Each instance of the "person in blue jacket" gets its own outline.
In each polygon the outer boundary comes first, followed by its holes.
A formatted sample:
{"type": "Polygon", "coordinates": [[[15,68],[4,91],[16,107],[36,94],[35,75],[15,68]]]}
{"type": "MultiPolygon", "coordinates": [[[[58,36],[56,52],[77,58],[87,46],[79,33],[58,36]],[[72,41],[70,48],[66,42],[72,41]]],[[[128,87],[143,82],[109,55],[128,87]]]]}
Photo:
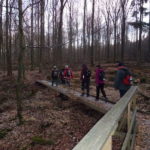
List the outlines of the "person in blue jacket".
{"type": "Polygon", "coordinates": [[[124,96],[124,94],[128,91],[131,86],[131,78],[132,80],[131,74],[128,69],[123,63],[119,62],[118,65],[116,76],[115,80],[115,84],[114,85],[115,89],[118,89],[120,94],[120,97],[124,96]]]}

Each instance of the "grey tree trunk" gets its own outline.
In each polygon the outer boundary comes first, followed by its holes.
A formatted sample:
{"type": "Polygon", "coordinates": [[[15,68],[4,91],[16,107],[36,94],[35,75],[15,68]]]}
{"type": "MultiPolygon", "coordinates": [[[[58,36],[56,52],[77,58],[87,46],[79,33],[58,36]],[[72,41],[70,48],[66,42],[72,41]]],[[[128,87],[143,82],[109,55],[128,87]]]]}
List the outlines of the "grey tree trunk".
{"type": "Polygon", "coordinates": [[[87,56],[86,51],[86,13],[87,9],[86,11],[87,7],[87,0],[84,0],[84,10],[83,23],[83,58],[86,59],[87,59],[86,56],[87,56]]]}
{"type": "Polygon", "coordinates": [[[31,44],[30,42],[31,48],[31,70],[35,69],[34,68],[34,50],[33,45],[34,47],[34,41],[33,28],[34,17],[32,16],[34,16],[33,11],[33,6],[34,0],[32,0],[31,13],[31,44]]]}
{"type": "Polygon", "coordinates": [[[41,29],[40,34],[41,32],[40,39],[40,63],[39,72],[42,72],[43,66],[44,68],[43,62],[44,64],[43,59],[43,57],[45,54],[44,48],[45,44],[45,38],[44,27],[44,23],[45,13],[44,12],[45,0],[41,0],[41,4],[40,2],[41,6],[41,17],[40,15],[41,19],[40,17],[41,21],[41,26],[40,31],[41,29]]]}
{"type": "Polygon", "coordinates": [[[17,115],[19,120],[19,124],[22,124],[23,123],[22,110],[22,101],[21,99],[22,87],[24,75],[24,54],[25,50],[24,41],[23,24],[23,17],[22,4],[22,0],[18,0],[19,16],[19,50],[18,65],[18,72],[17,87],[17,115]]]}
{"type": "Polygon", "coordinates": [[[91,45],[91,57],[90,62],[91,60],[91,66],[94,66],[94,21],[95,7],[95,0],[93,0],[92,7],[92,19],[91,26],[92,30],[91,28],[92,32],[91,30],[92,34],[91,45]]]}
{"type": "Polygon", "coordinates": [[[122,14],[122,18],[121,23],[122,21],[121,26],[121,61],[124,62],[124,57],[125,43],[125,27],[126,21],[125,10],[125,6],[126,0],[121,0],[121,6],[122,14]]]}
{"type": "Polygon", "coordinates": [[[2,17],[3,9],[2,5],[3,7],[3,0],[1,0],[0,3],[0,62],[1,66],[3,63],[2,58],[3,60],[3,49],[2,51],[3,45],[3,29],[2,24],[3,18],[2,17]]]}
{"type": "Polygon", "coordinates": [[[8,46],[10,46],[9,43],[9,38],[12,38],[10,37],[9,36],[9,23],[10,25],[9,18],[9,14],[8,10],[9,12],[8,8],[9,10],[8,6],[9,8],[8,4],[8,0],[6,0],[6,49],[7,55],[6,53],[7,61],[7,74],[8,76],[12,76],[12,71],[11,56],[11,48],[8,46]]]}

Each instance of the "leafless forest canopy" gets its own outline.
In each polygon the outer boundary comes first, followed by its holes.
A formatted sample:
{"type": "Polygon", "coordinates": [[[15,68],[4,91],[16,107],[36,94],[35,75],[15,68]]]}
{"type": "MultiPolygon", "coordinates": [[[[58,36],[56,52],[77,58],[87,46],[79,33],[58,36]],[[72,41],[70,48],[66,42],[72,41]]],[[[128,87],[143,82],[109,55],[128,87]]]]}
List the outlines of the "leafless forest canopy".
{"type": "Polygon", "coordinates": [[[108,0],[81,0],[38,0],[1,0],[0,3],[0,68],[3,70],[7,70],[8,74],[11,74],[12,69],[16,69],[19,65],[22,70],[22,73],[25,68],[29,68],[33,69],[38,67],[40,71],[50,64],[64,64],[87,63],[93,65],[97,63],[101,63],[102,61],[109,62],[114,62],[118,60],[125,61],[135,61],[139,64],[150,61],[150,2],[146,0],[116,0],[112,1],[108,0]]]}

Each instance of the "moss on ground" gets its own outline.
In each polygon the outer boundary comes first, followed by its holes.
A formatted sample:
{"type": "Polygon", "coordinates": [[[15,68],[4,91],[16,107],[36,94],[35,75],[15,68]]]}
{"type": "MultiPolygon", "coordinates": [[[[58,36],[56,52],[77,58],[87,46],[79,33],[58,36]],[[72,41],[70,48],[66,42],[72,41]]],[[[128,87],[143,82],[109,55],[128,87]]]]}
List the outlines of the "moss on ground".
{"type": "Polygon", "coordinates": [[[7,134],[7,133],[11,131],[13,129],[4,129],[0,130],[0,139],[3,139],[7,134]]]}
{"type": "Polygon", "coordinates": [[[53,141],[49,139],[47,140],[48,139],[43,139],[43,138],[39,136],[35,136],[33,137],[32,138],[32,142],[33,146],[34,144],[47,145],[53,145],[55,143],[53,141]]]}

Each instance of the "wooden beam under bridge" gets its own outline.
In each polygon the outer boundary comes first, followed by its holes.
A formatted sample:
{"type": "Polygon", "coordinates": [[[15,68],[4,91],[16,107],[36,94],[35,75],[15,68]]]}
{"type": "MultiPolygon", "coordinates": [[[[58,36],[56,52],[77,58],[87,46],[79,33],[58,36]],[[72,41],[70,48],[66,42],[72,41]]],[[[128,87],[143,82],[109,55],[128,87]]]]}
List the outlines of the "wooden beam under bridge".
{"type": "Polygon", "coordinates": [[[104,114],[110,110],[112,108],[113,104],[107,102],[107,103],[103,100],[95,101],[95,98],[90,96],[89,97],[83,96],[81,96],[81,93],[71,89],[70,90],[68,86],[68,88],[64,86],[60,85],[56,87],[57,86],[52,86],[51,82],[43,80],[39,80],[35,82],[39,84],[40,84],[52,89],[53,90],[54,90],[67,96],[70,98],[75,100],[79,102],[80,103],[82,103],[97,111],[101,113],[105,113],[104,114]]]}

